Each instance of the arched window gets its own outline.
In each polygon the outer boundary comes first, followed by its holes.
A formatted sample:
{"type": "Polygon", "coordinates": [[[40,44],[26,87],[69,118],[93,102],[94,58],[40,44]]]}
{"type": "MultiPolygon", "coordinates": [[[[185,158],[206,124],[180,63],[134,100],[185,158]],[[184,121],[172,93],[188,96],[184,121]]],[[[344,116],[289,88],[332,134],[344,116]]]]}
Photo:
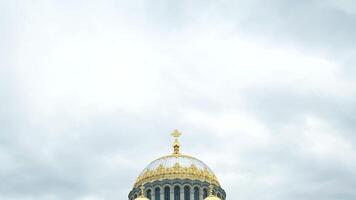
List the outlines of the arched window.
{"type": "Polygon", "coordinates": [[[137,198],[137,194],[135,194],[134,197],[135,200],[137,198]]]}
{"type": "Polygon", "coordinates": [[[164,200],[170,200],[170,189],[168,186],[164,188],[164,200]]]}
{"type": "Polygon", "coordinates": [[[221,196],[219,192],[217,195],[221,200],[221,196]]]}
{"type": "Polygon", "coordinates": [[[190,187],[189,186],[185,186],[184,189],[184,200],[190,200],[190,187]]]}
{"type": "Polygon", "coordinates": [[[199,194],[199,189],[200,188],[196,187],[194,189],[194,200],[199,200],[200,192],[199,194]]]}
{"type": "Polygon", "coordinates": [[[155,190],[155,200],[160,200],[160,188],[157,187],[155,190]]]}
{"type": "Polygon", "coordinates": [[[151,190],[150,189],[146,191],[146,197],[151,200],[151,190]]]}
{"type": "Polygon", "coordinates": [[[174,200],[180,200],[180,187],[179,186],[175,186],[174,189],[174,200]]]}
{"type": "Polygon", "coordinates": [[[203,199],[205,199],[208,195],[208,189],[204,188],[203,191],[203,199]]]}

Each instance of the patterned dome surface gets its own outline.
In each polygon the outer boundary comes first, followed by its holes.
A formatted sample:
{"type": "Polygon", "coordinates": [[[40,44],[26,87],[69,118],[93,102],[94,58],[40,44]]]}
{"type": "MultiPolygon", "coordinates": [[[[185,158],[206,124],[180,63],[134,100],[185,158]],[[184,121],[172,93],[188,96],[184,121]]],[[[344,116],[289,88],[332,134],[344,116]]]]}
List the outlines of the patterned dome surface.
{"type": "Polygon", "coordinates": [[[202,170],[207,170],[212,174],[214,174],[212,170],[204,163],[198,159],[195,158],[187,155],[169,155],[157,159],[152,162],[142,171],[140,175],[142,175],[147,171],[154,170],[160,167],[161,166],[164,168],[172,168],[177,164],[178,164],[183,167],[188,167],[195,166],[197,169],[202,170]]]}
{"type": "Polygon", "coordinates": [[[193,157],[187,155],[177,154],[172,154],[157,159],[150,163],[141,173],[138,177],[133,187],[137,187],[146,183],[151,182],[158,180],[173,179],[185,179],[198,180],[211,183],[216,185],[220,185],[217,178],[213,172],[206,164],[199,160],[193,157]]]}

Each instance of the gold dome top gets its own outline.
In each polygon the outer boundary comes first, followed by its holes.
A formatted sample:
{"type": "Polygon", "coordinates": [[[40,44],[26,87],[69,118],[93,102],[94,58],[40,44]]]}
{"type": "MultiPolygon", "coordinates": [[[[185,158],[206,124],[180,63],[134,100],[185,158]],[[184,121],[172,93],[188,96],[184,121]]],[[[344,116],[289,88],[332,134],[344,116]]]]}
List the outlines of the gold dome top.
{"type": "Polygon", "coordinates": [[[138,197],[134,199],[137,200],[149,200],[146,196],[145,198],[144,192],[144,188],[145,187],[141,186],[141,195],[138,197]]]}
{"type": "Polygon", "coordinates": [[[191,156],[180,154],[180,146],[178,138],[181,135],[176,129],[172,134],[175,138],[173,146],[174,152],[170,155],[164,156],[153,161],[144,169],[135,182],[134,187],[137,187],[146,183],[151,182],[158,180],[171,179],[187,179],[204,181],[215,185],[220,185],[218,179],[212,171],[206,164],[199,160],[191,156]]]}
{"type": "Polygon", "coordinates": [[[210,195],[203,200],[222,200],[220,198],[214,195],[213,194],[212,190],[213,192],[213,187],[211,184],[210,189],[210,195]]]}
{"type": "Polygon", "coordinates": [[[150,200],[142,195],[138,197],[134,200],[150,200]]]}
{"type": "Polygon", "coordinates": [[[211,194],[212,195],[210,195],[203,200],[222,200],[220,198],[216,196],[211,194]]]}

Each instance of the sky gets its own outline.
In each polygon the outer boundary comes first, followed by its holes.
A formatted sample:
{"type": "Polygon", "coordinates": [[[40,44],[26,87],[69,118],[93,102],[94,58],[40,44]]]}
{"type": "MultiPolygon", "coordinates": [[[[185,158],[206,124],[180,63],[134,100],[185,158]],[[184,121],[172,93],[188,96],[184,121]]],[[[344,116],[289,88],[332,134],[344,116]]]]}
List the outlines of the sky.
{"type": "Polygon", "coordinates": [[[356,200],[356,45],[356,2],[352,0],[248,0],[181,0],[177,1],[149,0],[56,0],[0,0],[0,200],[109,200],[126,199],[138,175],[152,160],[172,152],[172,131],[177,128],[182,132],[181,151],[204,161],[216,174],[229,199],[250,200],[356,200]]]}

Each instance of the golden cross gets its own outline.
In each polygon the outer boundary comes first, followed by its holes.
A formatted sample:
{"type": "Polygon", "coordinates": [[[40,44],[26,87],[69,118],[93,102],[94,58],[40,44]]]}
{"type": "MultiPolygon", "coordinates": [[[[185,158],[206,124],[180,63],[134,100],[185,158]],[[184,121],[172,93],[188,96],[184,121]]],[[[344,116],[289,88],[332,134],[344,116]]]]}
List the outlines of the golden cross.
{"type": "Polygon", "coordinates": [[[177,155],[181,154],[179,153],[180,149],[180,145],[178,139],[181,134],[176,128],[172,134],[171,134],[175,139],[173,144],[174,152],[173,154],[177,155]]]}
{"type": "Polygon", "coordinates": [[[182,135],[181,134],[176,128],[173,133],[171,135],[177,139],[178,138],[182,135]]]}
{"type": "Polygon", "coordinates": [[[209,186],[209,191],[210,195],[213,195],[213,192],[214,186],[212,185],[209,186]]]}
{"type": "Polygon", "coordinates": [[[140,187],[141,191],[141,197],[144,197],[145,193],[144,195],[144,189],[145,187],[143,185],[140,187]]]}

